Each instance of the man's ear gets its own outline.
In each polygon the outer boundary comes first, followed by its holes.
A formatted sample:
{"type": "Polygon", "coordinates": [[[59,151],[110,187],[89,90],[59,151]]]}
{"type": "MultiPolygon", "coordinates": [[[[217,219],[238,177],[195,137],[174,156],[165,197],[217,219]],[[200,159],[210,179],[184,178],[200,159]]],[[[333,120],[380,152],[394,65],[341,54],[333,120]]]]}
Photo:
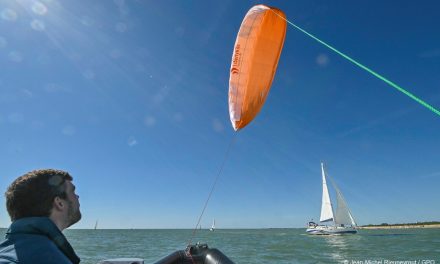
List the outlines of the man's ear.
{"type": "Polygon", "coordinates": [[[59,197],[57,197],[59,196],[55,197],[53,204],[53,208],[56,210],[60,210],[59,211],[63,210],[66,205],[65,206],[65,201],[59,197]]]}

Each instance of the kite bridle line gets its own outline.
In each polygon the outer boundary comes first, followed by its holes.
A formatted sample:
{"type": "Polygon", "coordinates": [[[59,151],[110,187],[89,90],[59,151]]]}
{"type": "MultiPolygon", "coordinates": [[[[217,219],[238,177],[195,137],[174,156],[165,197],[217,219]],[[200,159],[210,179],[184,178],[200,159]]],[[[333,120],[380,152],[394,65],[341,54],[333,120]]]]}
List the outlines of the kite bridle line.
{"type": "Polygon", "coordinates": [[[440,116],[440,111],[434,107],[403,88],[378,73],[358,62],[330,45],[316,37],[310,33],[283,17],[271,9],[272,12],[292,26],[308,36],[336,53],[349,61],[359,67],[386,83],[417,102],[431,111],[436,114],[440,116]]]}

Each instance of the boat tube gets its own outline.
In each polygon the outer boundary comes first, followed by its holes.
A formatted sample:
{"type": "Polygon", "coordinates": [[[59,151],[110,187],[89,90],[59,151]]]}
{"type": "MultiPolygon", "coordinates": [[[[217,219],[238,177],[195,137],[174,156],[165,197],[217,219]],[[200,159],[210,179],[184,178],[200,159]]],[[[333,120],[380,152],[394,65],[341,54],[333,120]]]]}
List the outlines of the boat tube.
{"type": "Polygon", "coordinates": [[[214,248],[210,248],[205,244],[197,244],[195,245],[190,245],[184,250],[179,250],[163,258],[154,264],[235,264],[230,259],[219,250],[214,248]]]}
{"type": "MultiPolygon", "coordinates": [[[[214,248],[210,248],[205,244],[201,244],[197,243],[196,245],[190,245],[184,250],[178,250],[154,263],[157,264],[235,264],[230,259],[219,250],[214,248]]],[[[128,258],[121,258],[117,259],[110,259],[99,262],[99,264],[144,264],[144,261],[142,259],[128,258]]]]}

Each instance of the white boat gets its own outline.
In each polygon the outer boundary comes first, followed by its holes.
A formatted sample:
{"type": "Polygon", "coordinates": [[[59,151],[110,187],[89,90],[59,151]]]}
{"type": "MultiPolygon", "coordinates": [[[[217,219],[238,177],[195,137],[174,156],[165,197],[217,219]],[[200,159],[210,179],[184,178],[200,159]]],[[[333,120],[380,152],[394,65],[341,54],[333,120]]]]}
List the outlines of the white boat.
{"type": "Polygon", "coordinates": [[[215,230],[215,220],[214,218],[211,228],[208,230],[213,231],[215,230]]]}
{"type": "Polygon", "coordinates": [[[331,182],[335,190],[336,194],[336,199],[337,203],[336,210],[334,212],[329,193],[326,179],[326,175],[323,163],[321,163],[322,177],[323,190],[321,211],[320,220],[320,224],[316,224],[316,223],[312,221],[308,223],[308,227],[306,231],[309,234],[319,235],[342,234],[352,234],[357,233],[356,227],[357,225],[341,192],[335,183],[331,179],[331,182]]]}

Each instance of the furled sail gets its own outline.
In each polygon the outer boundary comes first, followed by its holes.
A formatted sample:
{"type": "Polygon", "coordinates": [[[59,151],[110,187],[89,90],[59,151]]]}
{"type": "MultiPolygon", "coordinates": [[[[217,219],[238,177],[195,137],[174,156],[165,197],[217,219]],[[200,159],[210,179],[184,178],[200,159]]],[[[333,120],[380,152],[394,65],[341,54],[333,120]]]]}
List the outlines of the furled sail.
{"type": "Polygon", "coordinates": [[[321,211],[320,222],[323,222],[332,221],[334,217],[333,215],[333,211],[331,202],[327,185],[326,180],[326,179],[323,162],[322,164],[321,162],[322,176],[323,187],[322,204],[321,211]]]}

